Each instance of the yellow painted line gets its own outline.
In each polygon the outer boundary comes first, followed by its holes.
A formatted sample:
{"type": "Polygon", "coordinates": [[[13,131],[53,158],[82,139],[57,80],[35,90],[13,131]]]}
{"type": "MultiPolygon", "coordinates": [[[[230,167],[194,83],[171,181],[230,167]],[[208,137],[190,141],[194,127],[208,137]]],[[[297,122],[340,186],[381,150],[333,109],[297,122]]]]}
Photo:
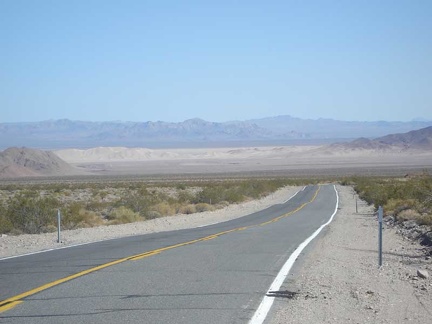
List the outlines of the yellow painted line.
{"type": "Polygon", "coordinates": [[[201,240],[205,241],[214,239],[218,237],[220,235],[211,235],[206,237],[205,237],[201,240]]]}
{"type": "Polygon", "coordinates": [[[151,252],[145,253],[141,255],[137,256],[134,257],[129,259],[130,261],[134,261],[142,259],[146,257],[147,257],[159,254],[161,252],[157,251],[153,251],[151,252]]]}
{"type": "Polygon", "coordinates": [[[108,267],[113,266],[128,261],[134,261],[159,254],[159,253],[176,248],[192,244],[217,238],[220,236],[237,231],[245,230],[253,227],[266,225],[277,221],[293,214],[304,208],[307,205],[313,202],[316,198],[320,189],[320,185],[311,200],[303,204],[294,210],[270,220],[256,225],[252,225],[233,229],[221,232],[197,239],[146,252],[120,259],[94,267],[46,284],[7,299],[0,302],[0,313],[7,311],[22,303],[22,299],[38,293],[45,290],[69,281],[108,267]]]}
{"type": "Polygon", "coordinates": [[[23,302],[21,301],[15,301],[11,302],[5,305],[0,307],[0,312],[3,312],[13,308],[19,304],[23,302]]]}
{"type": "Polygon", "coordinates": [[[319,186],[313,197],[307,202],[303,204],[296,209],[292,211],[277,217],[273,219],[262,223],[258,225],[262,226],[267,225],[271,223],[273,223],[280,220],[281,219],[291,215],[294,214],[302,209],[307,205],[313,202],[316,198],[321,188],[321,186],[319,186]]]}

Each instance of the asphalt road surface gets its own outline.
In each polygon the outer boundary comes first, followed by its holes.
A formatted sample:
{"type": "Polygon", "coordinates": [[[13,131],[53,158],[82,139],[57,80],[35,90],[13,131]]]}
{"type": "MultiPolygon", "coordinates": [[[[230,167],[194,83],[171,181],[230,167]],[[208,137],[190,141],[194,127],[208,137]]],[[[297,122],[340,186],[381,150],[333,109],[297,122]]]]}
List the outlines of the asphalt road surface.
{"type": "Polygon", "coordinates": [[[248,323],[252,317],[280,269],[295,249],[332,216],[336,205],[336,192],[333,185],[307,186],[285,203],[273,206],[265,210],[237,219],[209,226],[183,230],[150,234],[111,240],[15,258],[0,261],[0,323],[7,323],[207,323],[248,323]]]}

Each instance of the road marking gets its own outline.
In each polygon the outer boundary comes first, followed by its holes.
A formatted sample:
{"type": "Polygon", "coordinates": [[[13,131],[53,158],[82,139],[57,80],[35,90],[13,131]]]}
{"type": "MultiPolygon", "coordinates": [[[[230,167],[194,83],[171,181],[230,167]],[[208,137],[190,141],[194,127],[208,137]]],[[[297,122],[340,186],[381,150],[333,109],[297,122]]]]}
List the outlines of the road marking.
{"type": "Polygon", "coordinates": [[[134,261],[159,254],[161,252],[188,245],[213,239],[226,234],[247,229],[258,226],[263,226],[277,221],[285,217],[292,215],[314,201],[320,190],[320,186],[319,186],[312,198],[308,202],[304,203],[299,207],[293,211],[286,213],[271,220],[263,223],[237,228],[217,233],[204,237],[154,250],[149,251],[120,259],[97,266],[77,273],[73,275],[51,282],[28,291],[1,301],[0,302],[0,313],[7,311],[22,303],[22,299],[26,298],[45,290],[69,281],[108,267],[113,266],[128,261],[134,261]]]}
{"type": "MultiPolygon", "coordinates": [[[[105,239],[94,241],[64,246],[54,248],[46,249],[45,250],[26,253],[13,256],[6,257],[0,258],[0,261],[16,258],[32,255],[48,252],[58,250],[76,247],[90,244],[103,242],[107,241],[121,239],[125,237],[116,237],[118,238],[105,239]]],[[[304,191],[307,186],[305,186],[285,201],[281,203],[284,204],[291,200],[294,197],[301,191],[304,191]]],[[[192,228],[200,228],[209,226],[224,223],[222,222],[216,222],[212,223],[199,226],[192,228]]],[[[227,222],[231,220],[228,220],[224,222],[227,222]]],[[[130,235],[133,236],[138,236],[136,235],[130,235]]],[[[142,234],[137,234],[140,235],[144,235],[142,234]]]]}
{"type": "Polygon", "coordinates": [[[289,201],[294,197],[301,191],[305,191],[303,190],[307,187],[304,187],[302,190],[298,191],[285,201],[281,204],[283,204],[287,203],[289,201]]]}
{"type": "Polygon", "coordinates": [[[114,240],[118,240],[123,238],[137,236],[142,235],[146,235],[144,234],[140,234],[136,235],[132,235],[126,236],[107,239],[105,239],[93,241],[83,243],[79,243],[71,245],[64,246],[47,249],[23,254],[1,258],[0,257],[0,261],[16,258],[44,253],[48,252],[53,251],[71,248],[86,245],[114,240]]]}
{"type": "Polygon", "coordinates": [[[1,312],[6,311],[13,308],[18,305],[22,303],[22,301],[12,301],[8,303],[1,307],[1,312]]]}
{"type": "Polygon", "coordinates": [[[253,316],[249,322],[249,324],[262,324],[266,318],[270,310],[275,298],[271,294],[279,290],[289,273],[296,260],[305,247],[319,234],[324,227],[330,224],[337,212],[339,203],[339,195],[334,184],[334,189],[336,193],[336,205],[333,213],[330,218],[326,223],[322,225],[309,237],[302,243],[296,249],[290,256],[279,272],[263,299],[253,316]]]}
{"type": "Polygon", "coordinates": [[[134,257],[129,259],[130,261],[134,261],[142,259],[146,257],[147,257],[159,254],[161,252],[157,251],[153,251],[151,252],[145,253],[139,256],[134,257]]]}

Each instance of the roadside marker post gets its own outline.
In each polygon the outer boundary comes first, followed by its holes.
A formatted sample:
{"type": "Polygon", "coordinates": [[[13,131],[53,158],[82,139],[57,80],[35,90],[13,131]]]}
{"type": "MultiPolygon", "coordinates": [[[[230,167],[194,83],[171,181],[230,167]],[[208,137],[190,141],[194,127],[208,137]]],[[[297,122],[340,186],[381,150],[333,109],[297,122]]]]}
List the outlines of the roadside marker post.
{"type": "Polygon", "coordinates": [[[378,259],[379,267],[383,266],[382,265],[382,230],[383,214],[383,210],[382,206],[379,206],[378,213],[378,223],[379,227],[378,246],[378,255],[379,253],[378,259]]]}
{"type": "Polygon", "coordinates": [[[60,209],[58,209],[57,211],[57,215],[58,231],[58,238],[57,243],[60,243],[61,241],[61,216],[60,209]]]}

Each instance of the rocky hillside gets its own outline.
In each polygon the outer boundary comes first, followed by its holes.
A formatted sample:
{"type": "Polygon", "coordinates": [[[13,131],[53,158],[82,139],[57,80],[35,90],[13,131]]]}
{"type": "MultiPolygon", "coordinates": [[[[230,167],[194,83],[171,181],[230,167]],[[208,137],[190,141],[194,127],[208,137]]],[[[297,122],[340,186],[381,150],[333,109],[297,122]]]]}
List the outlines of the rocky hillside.
{"type": "Polygon", "coordinates": [[[27,148],[20,148],[12,147],[0,152],[0,178],[10,178],[34,176],[53,176],[77,174],[77,171],[67,163],[51,152],[27,148]]]}
{"type": "Polygon", "coordinates": [[[389,135],[376,139],[379,143],[400,147],[406,149],[431,150],[432,150],[432,126],[425,128],[401,134],[395,134],[389,135]]]}
{"type": "Polygon", "coordinates": [[[330,149],[342,151],[353,151],[368,150],[384,152],[397,152],[432,151],[432,126],[404,133],[388,135],[374,139],[360,138],[347,143],[337,143],[329,146],[330,149]]]}

